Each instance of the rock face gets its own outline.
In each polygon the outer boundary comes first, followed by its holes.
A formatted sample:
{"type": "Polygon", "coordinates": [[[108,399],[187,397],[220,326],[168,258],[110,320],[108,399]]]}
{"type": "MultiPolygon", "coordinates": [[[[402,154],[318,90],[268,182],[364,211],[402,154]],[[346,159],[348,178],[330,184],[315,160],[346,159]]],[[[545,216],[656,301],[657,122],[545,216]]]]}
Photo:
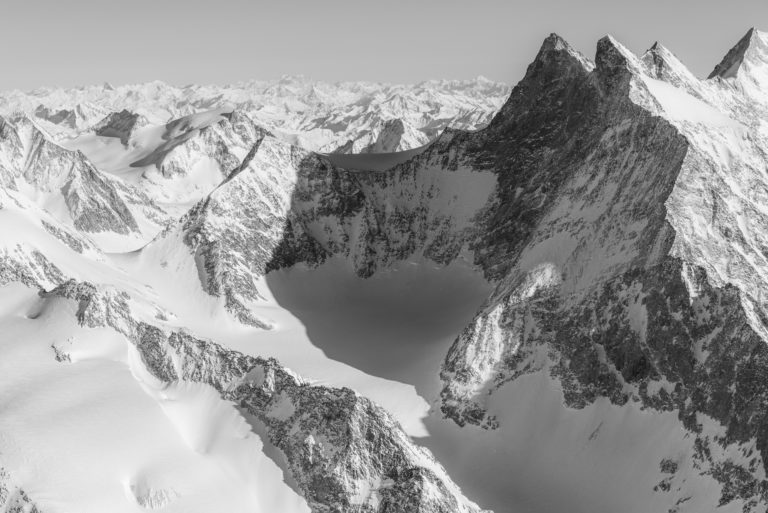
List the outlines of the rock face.
{"type": "Polygon", "coordinates": [[[149,120],[142,115],[131,112],[126,109],[121,110],[123,111],[111,113],[93,127],[94,134],[105,137],[117,137],[125,147],[136,129],[141,128],[150,124],[149,120]]]}

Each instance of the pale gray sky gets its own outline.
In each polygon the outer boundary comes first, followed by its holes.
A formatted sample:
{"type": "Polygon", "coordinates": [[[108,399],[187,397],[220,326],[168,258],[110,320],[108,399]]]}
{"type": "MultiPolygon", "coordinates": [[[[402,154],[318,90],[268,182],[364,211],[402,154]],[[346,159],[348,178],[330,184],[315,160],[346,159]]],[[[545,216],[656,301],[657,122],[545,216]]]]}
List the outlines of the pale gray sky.
{"type": "Polygon", "coordinates": [[[190,83],[226,83],[255,78],[272,79],[284,74],[300,74],[323,80],[366,80],[392,82],[412,82],[432,78],[468,78],[479,75],[513,84],[521,77],[545,36],[555,31],[591,58],[598,38],[610,32],[632,50],[640,53],[658,39],[699,75],[707,75],[724,54],[752,26],[768,30],[768,0],[539,0],[531,1],[489,0],[269,0],[124,0],[3,0],[0,15],[0,89],[28,89],[43,85],[70,86],[108,81],[118,85],[158,79],[179,85],[190,83]]]}

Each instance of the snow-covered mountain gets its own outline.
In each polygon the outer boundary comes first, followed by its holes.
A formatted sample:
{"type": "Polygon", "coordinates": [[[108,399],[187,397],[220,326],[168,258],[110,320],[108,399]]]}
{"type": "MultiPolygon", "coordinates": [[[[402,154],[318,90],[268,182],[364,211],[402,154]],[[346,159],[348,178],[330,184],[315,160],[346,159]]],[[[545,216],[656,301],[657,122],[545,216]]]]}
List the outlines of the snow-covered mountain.
{"type": "Polygon", "coordinates": [[[0,93],[0,115],[15,115],[21,112],[34,119],[59,138],[71,137],[91,131],[104,134],[104,126],[115,123],[118,112],[123,124],[144,124],[148,121],[158,124],[198,112],[228,106],[235,107],[286,141],[314,151],[354,153],[363,151],[378,152],[408,150],[428,143],[447,127],[475,129],[486,125],[509,94],[508,86],[490,81],[483,77],[462,81],[428,81],[413,85],[396,85],[360,82],[323,83],[300,77],[287,76],[275,81],[255,81],[227,86],[196,86],[175,87],[161,82],[115,87],[108,84],[70,89],[43,88],[30,92],[15,91],[0,93]]]}
{"type": "Polygon", "coordinates": [[[594,60],[582,55],[553,33],[502,105],[493,102],[508,90],[486,81],[428,83],[410,87],[315,83],[296,79],[229,87],[111,86],[2,95],[7,116],[0,125],[0,344],[0,505],[8,511],[188,511],[531,512],[764,511],[768,505],[768,304],[765,300],[768,236],[768,35],[751,29],[706,79],[698,79],[659,42],[637,57],[609,35],[598,42],[594,60]]]}

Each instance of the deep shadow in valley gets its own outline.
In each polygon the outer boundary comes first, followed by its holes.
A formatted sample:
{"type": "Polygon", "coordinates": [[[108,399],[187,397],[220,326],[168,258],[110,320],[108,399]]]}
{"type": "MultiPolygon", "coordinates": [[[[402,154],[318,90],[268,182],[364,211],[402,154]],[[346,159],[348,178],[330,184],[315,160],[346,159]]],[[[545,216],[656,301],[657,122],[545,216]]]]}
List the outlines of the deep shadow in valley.
{"type": "Polygon", "coordinates": [[[314,269],[298,266],[268,274],[267,283],[277,302],[298,318],[306,328],[310,341],[328,356],[374,376],[413,385],[421,396],[430,403],[440,391],[438,381],[440,365],[454,339],[470,321],[490,292],[490,287],[480,274],[465,264],[456,263],[442,268],[430,262],[405,262],[378,272],[369,278],[359,278],[345,261],[335,258],[314,269]]]}

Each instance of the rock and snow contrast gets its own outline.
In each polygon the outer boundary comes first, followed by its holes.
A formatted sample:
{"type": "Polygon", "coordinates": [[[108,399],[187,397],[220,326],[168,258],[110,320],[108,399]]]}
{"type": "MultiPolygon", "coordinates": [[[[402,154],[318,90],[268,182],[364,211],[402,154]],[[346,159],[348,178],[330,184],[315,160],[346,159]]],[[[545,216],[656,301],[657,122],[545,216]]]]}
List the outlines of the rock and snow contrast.
{"type": "Polygon", "coordinates": [[[359,512],[636,513],[764,512],[768,503],[768,109],[768,34],[751,29],[704,80],[696,77],[659,42],[638,56],[607,35],[591,60],[554,34],[546,39],[521,82],[512,89],[485,80],[428,82],[412,86],[318,83],[296,78],[223,87],[149,85],[0,93],[0,503],[0,512],[359,512]]]}

